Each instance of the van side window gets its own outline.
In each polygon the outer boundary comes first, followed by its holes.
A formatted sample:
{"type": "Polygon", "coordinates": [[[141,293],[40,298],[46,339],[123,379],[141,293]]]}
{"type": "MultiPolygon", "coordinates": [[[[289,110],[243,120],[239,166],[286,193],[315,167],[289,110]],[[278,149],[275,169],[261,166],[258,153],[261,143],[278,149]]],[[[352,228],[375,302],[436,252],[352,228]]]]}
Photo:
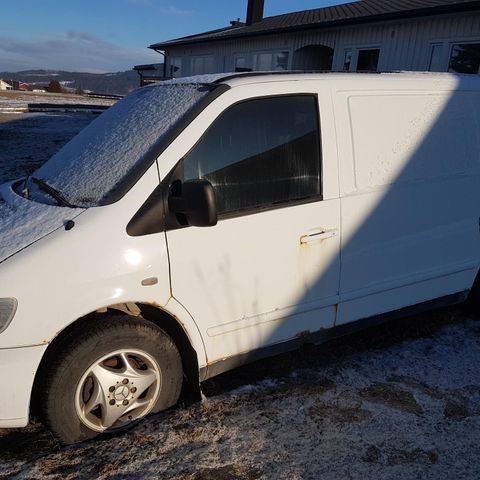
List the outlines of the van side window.
{"type": "Polygon", "coordinates": [[[236,104],[224,112],[212,125],[197,144],[184,159],[184,170],[185,180],[200,178],[208,179],[215,188],[218,214],[262,208],[321,196],[321,157],[317,99],[316,95],[289,95],[255,99],[236,104]]]}

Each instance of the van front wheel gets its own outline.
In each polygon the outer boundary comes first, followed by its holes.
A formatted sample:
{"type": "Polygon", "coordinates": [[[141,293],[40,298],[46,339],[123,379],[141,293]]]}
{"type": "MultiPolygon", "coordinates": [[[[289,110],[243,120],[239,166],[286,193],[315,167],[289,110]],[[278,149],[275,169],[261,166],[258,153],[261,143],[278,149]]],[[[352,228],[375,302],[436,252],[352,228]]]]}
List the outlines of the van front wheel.
{"type": "Polygon", "coordinates": [[[147,414],[164,410],[177,402],[182,386],[182,364],[178,349],[167,334],[150,322],[120,315],[90,324],[70,335],[66,342],[56,352],[54,360],[46,370],[46,380],[42,389],[44,418],[48,427],[65,443],[74,443],[91,438],[101,433],[116,432],[130,427],[147,414]]]}

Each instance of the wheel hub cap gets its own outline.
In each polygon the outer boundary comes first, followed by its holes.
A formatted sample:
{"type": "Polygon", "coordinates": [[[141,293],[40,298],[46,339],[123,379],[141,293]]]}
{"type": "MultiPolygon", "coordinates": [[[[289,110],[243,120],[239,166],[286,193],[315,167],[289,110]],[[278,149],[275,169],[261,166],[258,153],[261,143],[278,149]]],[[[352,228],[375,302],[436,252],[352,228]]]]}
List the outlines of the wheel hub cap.
{"type": "Polygon", "coordinates": [[[120,350],[109,353],[97,360],[87,369],[77,385],[75,400],[75,406],[78,417],[87,427],[95,431],[115,430],[123,428],[128,424],[148,414],[155,407],[161,387],[161,373],[159,365],[153,357],[146,352],[135,350],[120,350]]]}
{"type": "Polygon", "coordinates": [[[130,396],[130,391],[128,387],[124,385],[120,385],[122,386],[117,387],[115,391],[114,392],[114,399],[118,402],[122,402],[130,396]]]}

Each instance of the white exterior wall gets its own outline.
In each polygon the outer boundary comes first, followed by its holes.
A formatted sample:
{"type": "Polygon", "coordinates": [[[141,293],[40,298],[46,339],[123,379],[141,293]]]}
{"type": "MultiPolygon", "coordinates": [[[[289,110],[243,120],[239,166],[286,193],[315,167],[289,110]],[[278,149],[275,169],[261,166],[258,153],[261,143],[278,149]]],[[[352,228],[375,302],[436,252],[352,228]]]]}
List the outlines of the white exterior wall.
{"type": "Polygon", "coordinates": [[[0,79],[0,90],[12,90],[13,88],[10,84],[0,79]]]}
{"type": "Polygon", "coordinates": [[[181,76],[191,75],[192,55],[214,55],[214,71],[202,73],[214,73],[235,71],[234,60],[236,54],[246,53],[251,55],[257,52],[282,51],[289,51],[289,68],[292,68],[294,52],[301,47],[312,45],[324,45],[334,49],[333,70],[343,70],[344,50],[351,47],[354,52],[352,68],[355,70],[359,48],[381,48],[378,71],[405,70],[428,71],[432,44],[442,44],[442,70],[447,72],[452,43],[471,42],[480,42],[480,12],[442,15],[430,17],[368,24],[331,29],[323,29],[277,35],[270,35],[212,43],[196,44],[166,49],[167,57],[182,57],[181,76]]]}
{"type": "Polygon", "coordinates": [[[373,47],[380,48],[379,70],[387,71],[394,70],[428,70],[432,45],[439,43],[443,44],[443,70],[447,71],[449,62],[452,43],[480,41],[480,13],[465,13],[456,15],[447,15],[399,22],[392,22],[347,28],[337,31],[337,40],[333,67],[337,70],[342,69],[345,48],[353,47],[357,48],[373,47]]]}

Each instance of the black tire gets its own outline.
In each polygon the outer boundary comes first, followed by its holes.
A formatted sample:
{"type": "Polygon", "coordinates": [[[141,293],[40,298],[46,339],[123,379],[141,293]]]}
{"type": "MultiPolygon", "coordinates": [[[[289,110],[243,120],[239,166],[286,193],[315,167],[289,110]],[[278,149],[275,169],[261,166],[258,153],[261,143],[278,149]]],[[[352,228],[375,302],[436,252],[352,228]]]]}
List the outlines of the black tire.
{"type": "Polygon", "coordinates": [[[468,310],[472,313],[476,314],[480,314],[480,274],[478,274],[470,292],[465,304],[468,310]]]}
{"type": "MultiPolygon", "coordinates": [[[[42,370],[43,379],[40,383],[40,391],[37,397],[41,403],[42,419],[46,425],[63,443],[70,444],[90,439],[102,433],[114,432],[129,428],[137,423],[140,418],[144,416],[141,411],[132,418],[128,414],[128,420],[102,431],[88,425],[88,419],[78,407],[85,397],[84,392],[88,381],[92,382],[91,378],[83,379],[93,366],[98,367],[96,363],[101,359],[110,356],[107,361],[111,363],[105,368],[103,363],[99,364],[100,368],[110,371],[110,365],[115,356],[109,355],[116,352],[125,353],[127,359],[134,363],[143,376],[150,368],[149,375],[157,379],[154,387],[148,387],[145,392],[151,397],[143,398],[131,399],[132,404],[136,402],[149,402],[147,414],[164,410],[174,405],[178,400],[182,386],[183,374],[181,358],[176,346],[168,335],[151,322],[124,315],[115,315],[95,322],[87,321],[74,331],[70,333],[55,351],[54,358],[42,370]],[[142,361],[154,360],[151,368],[142,361]]],[[[89,416],[95,421],[94,415],[103,416],[95,412],[89,416]]],[[[93,397],[93,386],[88,390],[93,397]]],[[[104,407],[100,405],[97,409],[101,412],[104,407]]],[[[116,395],[116,390],[110,395],[116,395]]]]}

